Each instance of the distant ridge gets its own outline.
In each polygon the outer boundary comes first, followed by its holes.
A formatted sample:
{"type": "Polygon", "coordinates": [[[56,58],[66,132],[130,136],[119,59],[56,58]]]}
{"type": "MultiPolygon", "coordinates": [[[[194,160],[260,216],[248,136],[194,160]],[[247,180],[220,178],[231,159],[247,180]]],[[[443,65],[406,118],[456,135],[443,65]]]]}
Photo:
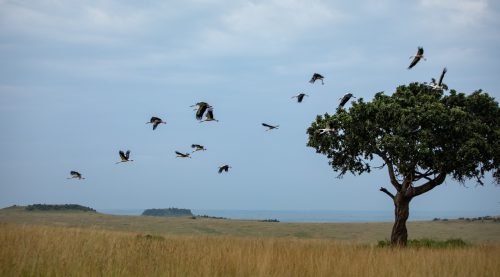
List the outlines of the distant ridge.
{"type": "Polygon", "coordinates": [[[193,215],[190,209],[169,208],[165,208],[167,209],[147,209],[141,214],[144,216],[164,216],[168,217],[173,216],[193,216],[193,215]]]}
{"type": "Polygon", "coordinates": [[[34,205],[29,205],[25,207],[25,210],[30,211],[77,211],[92,212],[96,213],[96,210],[91,208],[76,204],[32,204],[34,205]]]}

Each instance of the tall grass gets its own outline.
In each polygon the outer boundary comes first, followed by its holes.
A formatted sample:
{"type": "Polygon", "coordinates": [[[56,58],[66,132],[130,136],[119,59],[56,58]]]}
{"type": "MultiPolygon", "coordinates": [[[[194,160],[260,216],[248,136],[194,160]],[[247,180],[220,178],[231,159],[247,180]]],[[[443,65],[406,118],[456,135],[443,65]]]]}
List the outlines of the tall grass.
{"type": "Polygon", "coordinates": [[[0,224],[0,276],[7,276],[170,276],[497,276],[500,271],[500,245],[479,245],[462,248],[440,249],[416,248],[403,249],[381,248],[376,246],[322,239],[260,238],[243,238],[223,236],[162,236],[105,230],[8,224],[0,224]]]}

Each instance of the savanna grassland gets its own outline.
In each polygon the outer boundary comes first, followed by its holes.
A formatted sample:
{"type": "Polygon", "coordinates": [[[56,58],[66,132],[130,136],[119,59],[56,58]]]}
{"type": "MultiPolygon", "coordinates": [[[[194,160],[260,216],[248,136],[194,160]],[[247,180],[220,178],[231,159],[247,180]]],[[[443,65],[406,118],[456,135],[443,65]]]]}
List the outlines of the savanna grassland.
{"type": "Polygon", "coordinates": [[[432,237],[436,239],[461,238],[471,243],[468,247],[448,248],[415,248],[401,249],[381,248],[376,246],[377,241],[388,237],[390,233],[390,223],[329,224],[301,224],[205,219],[116,216],[79,212],[28,212],[15,210],[0,210],[0,276],[32,275],[43,276],[497,276],[500,272],[500,223],[488,222],[411,222],[409,226],[410,238],[432,237]],[[467,240],[468,236],[477,238],[467,240]]]}

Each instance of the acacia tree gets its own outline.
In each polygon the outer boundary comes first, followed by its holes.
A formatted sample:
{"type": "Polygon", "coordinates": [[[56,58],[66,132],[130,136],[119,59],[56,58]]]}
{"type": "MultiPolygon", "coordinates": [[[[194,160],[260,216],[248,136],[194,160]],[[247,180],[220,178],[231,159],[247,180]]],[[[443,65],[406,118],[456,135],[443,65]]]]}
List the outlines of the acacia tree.
{"type": "Polygon", "coordinates": [[[409,215],[409,204],[412,199],[429,191],[444,182],[446,178],[450,177],[462,183],[471,178],[482,186],[486,172],[492,172],[495,183],[500,184],[500,109],[498,103],[486,93],[479,90],[469,95],[452,90],[448,93],[435,90],[424,84],[412,83],[407,86],[399,86],[392,95],[386,95],[382,92],[377,93],[372,101],[366,103],[361,97],[349,110],[339,109],[335,115],[326,114],[317,118],[307,130],[309,137],[308,146],[315,148],[317,153],[326,155],[333,170],[339,172],[339,178],[349,172],[353,174],[369,173],[375,166],[371,164],[376,160],[379,169],[387,168],[390,183],[396,192],[392,194],[389,189],[381,186],[380,190],[389,196],[394,203],[395,209],[395,221],[391,235],[391,245],[396,246],[406,246],[407,238],[406,222],[409,215]],[[318,130],[331,126],[337,130],[333,133],[325,133],[318,130]]]}

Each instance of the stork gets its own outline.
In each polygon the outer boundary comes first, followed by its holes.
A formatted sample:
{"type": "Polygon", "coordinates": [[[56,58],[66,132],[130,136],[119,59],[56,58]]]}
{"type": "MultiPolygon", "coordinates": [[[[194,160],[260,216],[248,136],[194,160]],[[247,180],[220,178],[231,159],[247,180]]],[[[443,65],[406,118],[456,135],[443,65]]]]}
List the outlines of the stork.
{"type": "Polygon", "coordinates": [[[218,122],[218,120],[214,118],[213,111],[213,109],[210,105],[207,110],[205,120],[200,121],[200,123],[203,122],[210,121],[214,121],[218,122]]]}
{"type": "Polygon", "coordinates": [[[175,157],[186,158],[191,158],[189,153],[182,153],[178,151],[176,151],[174,152],[178,155],[175,157]]]}
{"type": "Polygon", "coordinates": [[[323,78],[324,80],[324,76],[322,76],[322,75],[318,73],[314,73],[312,77],[309,82],[313,84],[313,82],[314,84],[316,80],[321,80],[322,84],[323,85],[324,85],[323,78]]]}
{"type": "Polygon", "coordinates": [[[431,87],[435,90],[441,90],[445,89],[445,88],[442,81],[443,81],[444,76],[446,73],[448,68],[444,67],[438,82],[436,84],[436,82],[435,78],[431,78],[431,83],[430,87],[431,87]]]}
{"type": "Polygon", "coordinates": [[[297,98],[297,102],[300,103],[302,102],[305,96],[310,96],[304,93],[299,93],[301,94],[296,95],[290,98],[294,99],[292,98],[297,98]]]}
{"type": "Polygon", "coordinates": [[[204,102],[199,102],[194,105],[193,105],[189,107],[193,107],[197,106],[196,112],[195,117],[196,115],[196,119],[201,121],[203,117],[203,115],[208,108],[212,108],[208,103],[204,102]]]}
{"type": "Polygon", "coordinates": [[[228,172],[229,168],[233,168],[232,167],[226,164],[224,165],[222,165],[218,167],[219,169],[218,168],[218,172],[220,175],[223,171],[228,172]]]}
{"type": "Polygon", "coordinates": [[[332,122],[328,122],[328,126],[325,128],[316,130],[316,134],[320,135],[327,134],[335,134],[337,133],[337,129],[335,128],[333,123],[332,122]]]}
{"type": "Polygon", "coordinates": [[[70,171],[70,173],[71,177],[66,178],[69,179],[76,179],[81,180],[86,178],[82,177],[81,173],[80,173],[76,171],[70,171]]]}
{"type": "Polygon", "coordinates": [[[116,164],[124,162],[130,162],[134,160],[130,159],[130,150],[127,150],[127,151],[125,154],[124,151],[120,150],[119,153],[119,157],[120,155],[121,160],[115,163],[116,164]]]}
{"type": "Polygon", "coordinates": [[[421,59],[427,60],[426,59],[424,56],[424,49],[422,47],[418,47],[418,49],[416,55],[412,56],[410,56],[410,59],[414,58],[413,59],[411,63],[408,68],[409,69],[410,69],[416,65],[420,60],[421,59]]]}
{"type": "Polygon", "coordinates": [[[196,144],[192,144],[191,146],[194,150],[193,149],[192,153],[199,151],[206,151],[206,148],[202,145],[196,144]]]}
{"type": "Polygon", "coordinates": [[[161,119],[157,117],[153,116],[153,118],[152,116],[149,122],[146,122],[146,124],[152,124],[153,128],[153,130],[155,130],[159,124],[166,124],[166,121],[164,121],[161,119]]]}
{"type": "Polygon", "coordinates": [[[275,125],[275,126],[269,124],[263,123],[262,122],[262,126],[266,127],[267,128],[266,131],[272,130],[275,129],[279,129],[279,125],[275,125]]]}
{"type": "Polygon", "coordinates": [[[354,97],[352,93],[348,93],[344,94],[341,98],[339,98],[340,101],[339,105],[337,109],[339,109],[343,108],[346,103],[352,98],[357,98],[355,97],[354,97]]]}

